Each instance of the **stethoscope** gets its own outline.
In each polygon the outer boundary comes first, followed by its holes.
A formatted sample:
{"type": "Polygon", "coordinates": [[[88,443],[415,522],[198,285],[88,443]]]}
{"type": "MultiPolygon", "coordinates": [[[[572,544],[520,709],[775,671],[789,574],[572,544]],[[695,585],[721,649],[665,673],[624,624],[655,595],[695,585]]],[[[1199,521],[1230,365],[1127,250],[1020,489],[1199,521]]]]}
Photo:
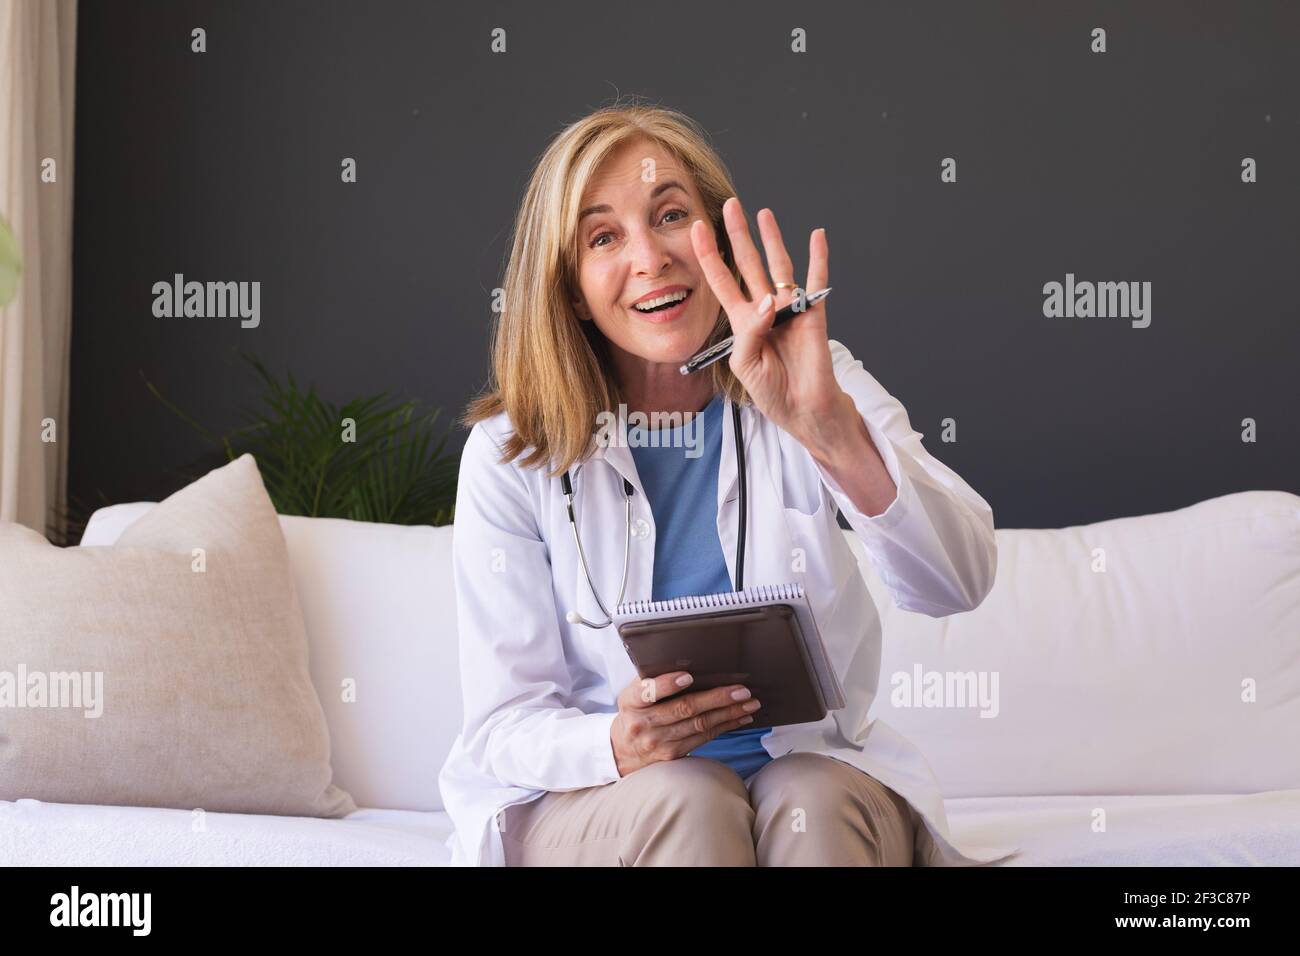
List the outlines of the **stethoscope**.
{"type": "MultiPolygon", "coordinates": [[[[739,524],[735,565],[735,591],[743,590],[743,563],[744,559],[747,505],[746,468],[744,454],[743,436],[739,406],[733,402],[732,406],[739,484],[739,524]]],[[[573,490],[570,474],[567,470],[561,477],[562,490],[567,499],[568,514],[579,559],[593,597],[607,619],[603,624],[591,623],[575,611],[569,611],[565,618],[569,623],[580,624],[593,629],[603,629],[613,623],[612,615],[602,601],[590,575],[577,526],[573,505],[573,490]]],[[[628,573],[628,563],[632,533],[632,497],[635,488],[625,477],[622,482],[626,505],[626,535],[622,579],[616,606],[623,603],[628,573]]]]}

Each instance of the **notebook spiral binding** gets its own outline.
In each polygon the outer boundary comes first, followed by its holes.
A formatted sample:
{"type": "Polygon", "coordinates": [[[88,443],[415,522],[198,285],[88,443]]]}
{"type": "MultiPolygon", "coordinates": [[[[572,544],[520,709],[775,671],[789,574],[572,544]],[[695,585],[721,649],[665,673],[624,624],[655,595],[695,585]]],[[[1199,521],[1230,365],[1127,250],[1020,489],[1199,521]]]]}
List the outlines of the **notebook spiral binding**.
{"type": "Polygon", "coordinates": [[[617,605],[616,617],[638,616],[680,610],[720,607],[739,607],[754,603],[784,600],[799,600],[803,598],[803,586],[796,582],[777,585],[764,585],[747,588],[739,592],[729,592],[706,595],[693,595],[658,601],[641,600],[617,605]]]}

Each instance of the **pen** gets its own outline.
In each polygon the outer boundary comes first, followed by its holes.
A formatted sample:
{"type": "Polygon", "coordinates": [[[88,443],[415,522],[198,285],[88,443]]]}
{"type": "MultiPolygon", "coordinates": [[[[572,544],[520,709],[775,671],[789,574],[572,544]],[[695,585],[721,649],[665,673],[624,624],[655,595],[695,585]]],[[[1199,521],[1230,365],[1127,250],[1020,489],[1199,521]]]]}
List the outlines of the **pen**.
{"type": "MultiPolygon", "coordinates": [[[[731,353],[735,339],[733,335],[698,353],[678,369],[683,376],[703,369],[731,353]]],[[[797,311],[793,308],[798,301],[797,296],[792,302],[776,312],[771,328],[779,326],[807,309],[797,311]]],[[[810,306],[824,298],[830,293],[832,288],[828,287],[805,297],[805,307],[810,306]]]]}

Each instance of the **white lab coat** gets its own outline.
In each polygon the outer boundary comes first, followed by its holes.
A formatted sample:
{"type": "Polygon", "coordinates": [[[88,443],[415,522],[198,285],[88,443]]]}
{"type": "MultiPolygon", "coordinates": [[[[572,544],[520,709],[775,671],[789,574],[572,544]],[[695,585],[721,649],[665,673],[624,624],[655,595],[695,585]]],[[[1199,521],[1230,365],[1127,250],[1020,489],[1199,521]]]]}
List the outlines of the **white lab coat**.
{"type": "MultiPolygon", "coordinates": [[[[926,453],[903,408],[840,342],[829,341],[836,381],[851,396],[898,489],[895,501],[878,517],[865,516],[801,444],[751,406],[741,406],[749,493],[745,585],[797,582],[803,584],[848,703],[819,722],[777,727],[761,739],[770,756],[816,751],[857,766],[905,797],[914,814],[916,865],[968,865],[1005,858],[1012,849],[953,845],[937,781],[922,754],[896,730],[866,716],[879,688],[881,621],[835,515],[837,505],[863,542],[872,564],[899,607],[937,617],[973,609],[991,589],[997,565],[992,509],[957,474],[926,453]]],[[[618,694],[637,675],[612,625],[598,631],[564,620],[572,608],[593,622],[605,619],[591,595],[576,552],[558,477],[497,460],[510,424],[505,413],[474,425],[463,449],[453,539],[464,721],[438,782],[456,831],[449,840],[454,864],[503,865],[503,807],[536,799],[545,793],[604,785],[620,779],[609,738],[618,694]]],[[[626,516],[622,477],[636,488],[626,601],[651,598],[655,523],[627,444],[612,443],[574,469],[574,507],[593,579],[612,612],[622,574],[626,516]]],[[[717,530],[733,581],[739,495],[731,409],[726,407],[718,484],[717,530]]]]}

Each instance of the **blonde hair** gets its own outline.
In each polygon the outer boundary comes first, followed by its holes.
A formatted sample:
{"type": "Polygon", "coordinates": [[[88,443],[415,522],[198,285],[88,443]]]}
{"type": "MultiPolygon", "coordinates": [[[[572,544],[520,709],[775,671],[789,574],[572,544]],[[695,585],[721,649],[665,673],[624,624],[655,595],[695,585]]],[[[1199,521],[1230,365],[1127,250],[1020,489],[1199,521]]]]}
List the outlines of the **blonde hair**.
{"type": "MultiPolygon", "coordinates": [[[[503,446],[503,463],[534,450],[520,462],[523,467],[552,466],[551,478],[590,456],[599,412],[614,413],[623,398],[611,364],[608,341],[593,322],[578,319],[571,301],[577,297],[578,232],[577,219],[586,186],[605,158],[623,142],[647,137],[683,164],[693,178],[717,237],[719,253],[748,296],[737,269],[722,215],[723,202],[736,193],[730,173],[696,122],[677,111],[658,106],[616,103],[598,110],[566,127],[546,148],[533,170],[516,217],[504,283],[504,301],[501,313],[493,317],[491,366],[488,389],[469,403],[459,422],[466,428],[505,410],[513,432],[503,446]]],[[[725,358],[708,367],[715,389],[739,404],[749,399],[725,358]]],[[[730,324],[722,308],[703,348],[730,335],[730,324]]]]}

